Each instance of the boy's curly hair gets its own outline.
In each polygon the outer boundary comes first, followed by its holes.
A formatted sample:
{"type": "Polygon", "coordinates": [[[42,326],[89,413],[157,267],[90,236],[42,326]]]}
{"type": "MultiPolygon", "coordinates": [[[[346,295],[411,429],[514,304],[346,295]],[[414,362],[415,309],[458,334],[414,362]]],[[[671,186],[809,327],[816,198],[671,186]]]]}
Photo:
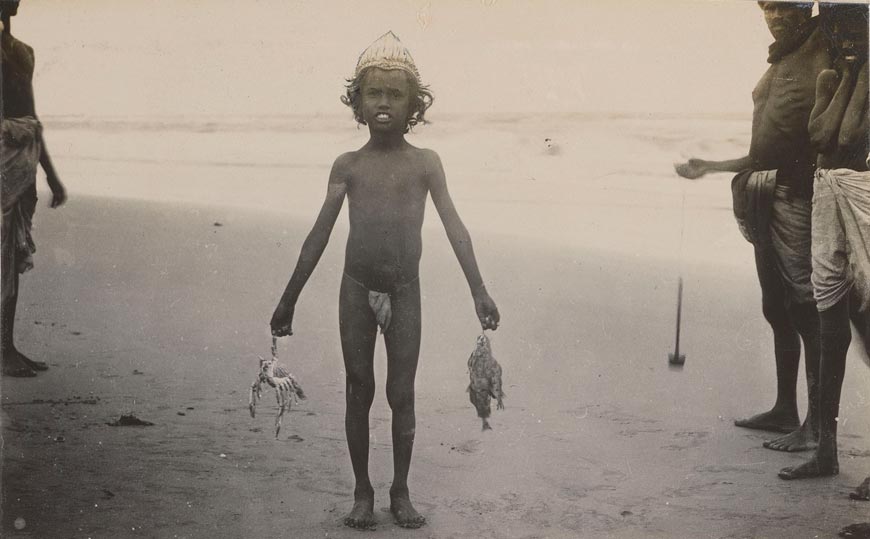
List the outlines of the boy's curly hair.
{"type": "MultiPolygon", "coordinates": [[[[419,84],[416,78],[406,73],[406,77],[409,82],[411,98],[409,116],[406,120],[406,126],[404,132],[408,133],[413,127],[421,123],[427,123],[424,117],[425,113],[434,101],[434,97],[428,86],[419,84]]],[[[367,74],[371,68],[366,68],[353,78],[347,79],[346,94],[340,98],[343,103],[351,108],[356,122],[361,125],[366,125],[360,110],[362,84],[367,74]]]]}

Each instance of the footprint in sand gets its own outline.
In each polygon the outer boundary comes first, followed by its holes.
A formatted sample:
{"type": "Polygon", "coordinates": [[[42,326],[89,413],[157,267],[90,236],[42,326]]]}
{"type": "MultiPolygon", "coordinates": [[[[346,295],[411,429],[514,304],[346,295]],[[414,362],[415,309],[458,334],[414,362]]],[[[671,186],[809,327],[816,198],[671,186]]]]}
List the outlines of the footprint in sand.
{"type": "Polygon", "coordinates": [[[473,454],[479,451],[480,440],[469,440],[463,443],[450,447],[451,451],[455,451],[462,454],[473,454]]]}
{"type": "Polygon", "coordinates": [[[661,447],[664,449],[678,451],[700,447],[705,443],[710,434],[709,432],[695,431],[681,431],[674,434],[675,437],[685,441],[682,443],[672,444],[661,447]]]}
{"type": "Polygon", "coordinates": [[[640,428],[635,428],[633,429],[627,429],[619,431],[618,434],[622,436],[632,438],[640,434],[652,434],[664,432],[666,430],[659,428],[644,429],[640,428]]]}
{"type": "MultiPolygon", "coordinates": [[[[698,465],[693,470],[699,473],[725,473],[729,474],[742,473],[747,473],[761,475],[766,474],[769,472],[764,466],[766,462],[760,462],[756,463],[736,464],[698,465]]],[[[721,483],[729,484],[726,481],[721,483]]]]}
{"type": "Polygon", "coordinates": [[[650,425],[658,423],[658,420],[639,416],[624,412],[620,409],[614,406],[599,404],[591,404],[560,411],[577,419],[584,419],[591,418],[609,421],[624,426],[638,428],[636,425],[650,425]]]}
{"type": "Polygon", "coordinates": [[[59,248],[54,248],[53,252],[56,264],[64,266],[71,266],[75,265],[75,256],[69,251],[65,249],[59,248]]]}

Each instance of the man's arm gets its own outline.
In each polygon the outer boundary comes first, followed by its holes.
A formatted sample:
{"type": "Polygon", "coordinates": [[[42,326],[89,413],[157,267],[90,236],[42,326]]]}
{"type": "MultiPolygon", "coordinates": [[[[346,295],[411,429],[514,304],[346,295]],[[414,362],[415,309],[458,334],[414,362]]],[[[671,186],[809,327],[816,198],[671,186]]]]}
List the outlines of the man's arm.
{"type": "Polygon", "coordinates": [[[717,172],[739,172],[751,168],[751,160],[749,155],[740,158],[721,161],[713,161],[694,158],[689,159],[687,162],[674,165],[675,171],[682,177],[689,179],[696,179],[701,177],[708,173],[717,172]]]}
{"type": "Polygon", "coordinates": [[[867,67],[870,62],[865,62],[858,76],[849,104],[846,109],[839,133],[838,141],[839,147],[849,147],[865,140],[870,130],[870,119],[868,119],[868,96],[870,80],[870,74],[867,67]]]}
{"type": "Polygon", "coordinates": [[[61,205],[66,201],[67,197],[65,189],[58,176],[51,160],[43,138],[41,146],[40,163],[46,175],[47,182],[52,193],[52,200],[49,207],[55,208],[61,205]]]}
{"type": "MultiPolygon", "coordinates": [[[[53,196],[49,207],[55,208],[63,204],[67,198],[65,189],[58,176],[51,160],[43,135],[40,130],[40,142],[41,150],[39,162],[46,174],[48,184],[53,196]]],[[[28,95],[30,110],[37,119],[34,94],[31,80],[28,95]]],[[[25,45],[25,49],[30,57],[30,62],[35,65],[35,53],[32,47],[25,45]]]]}
{"type": "Polygon", "coordinates": [[[339,213],[342,208],[347,189],[346,184],[349,154],[345,154],[336,159],[331,171],[325,200],[313,227],[304,242],[294,271],[273,314],[270,324],[273,334],[277,336],[292,335],[292,322],[295,306],[302,289],[322,256],[339,213]]]}
{"type": "Polygon", "coordinates": [[[818,75],[816,85],[816,98],[808,126],[811,142],[815,150],[821,153],[831,149],[832,145],[836,143],[838,133],[851,96],[849,92],[852,88],[853,75],[849,69],[844,70],[843,76],[840,78],[835,70],[828,69],[823,71],[818,75]],[[839,78],[839,87],[834,90],[839,78]]]}
{"type": "Polygon", "coordinates": [[[473,297],[475,305],[475,309],[483,329],[497,329],[500,319],[498,309],[488,293],[481,277],[474,253],[470,235],[460,218],[447,188],[445,175],[439,156],[433,151],[426,151],[427,174],[428,184],[432,199],[444,226],[449,240],[465,276],[473,297]]]}

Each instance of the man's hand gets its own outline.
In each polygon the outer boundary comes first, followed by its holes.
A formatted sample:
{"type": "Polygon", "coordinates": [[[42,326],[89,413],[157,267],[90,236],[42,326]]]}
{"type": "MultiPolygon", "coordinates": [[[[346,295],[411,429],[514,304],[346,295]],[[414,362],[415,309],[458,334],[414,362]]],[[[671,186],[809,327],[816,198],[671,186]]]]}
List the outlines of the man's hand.
{"type": "Polygon", "coordinates": [[[52,199],[50,205],[51,208],[56,208],[64,204],[68,198],[64,187],[57,177],[51,177],[47,180],[52,193],[52,199]]]}
{"type": "Polygon", "coordinates": [[[674,164],[674,168],[677,174],[686,179],[696,179],[706,174],[709,170],[706,161],[696,158],[692,158],[684,163],[674,164]]]}
{"type": "Polygon", "coordinates": [[[272,335],[278,337],[289,336],[293,334],[292,329],[292,321],[295,309],[295,305],[287,305],[282,301],[280,301],[274,312],[270,323],[272,335]]]}
{"type": "Polygon", "coordinates": [[[500,321],[500,316],[496,305],[484,288],[474,296],[475,309],[483,330],[491,329],[496,330],[500,321]]]}

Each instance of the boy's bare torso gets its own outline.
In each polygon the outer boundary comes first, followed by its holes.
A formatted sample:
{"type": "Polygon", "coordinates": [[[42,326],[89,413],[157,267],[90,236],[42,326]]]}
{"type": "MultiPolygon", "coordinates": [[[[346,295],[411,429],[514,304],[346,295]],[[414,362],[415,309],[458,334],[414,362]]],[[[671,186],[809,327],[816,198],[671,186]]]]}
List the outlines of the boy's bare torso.
{"type": "Polygon", "coordinates": [[[349,207],[350,229],[346,248],[345,273],[371,290],[389,292],[418,278],[422,246],[421,231],[429,188],[429,175],[437,155],[431,150],[419,149],[405,142],[400,149],[384,151],[367,147],[345,154],[339,159],[341,176],[344,180],[349,207]]]}

